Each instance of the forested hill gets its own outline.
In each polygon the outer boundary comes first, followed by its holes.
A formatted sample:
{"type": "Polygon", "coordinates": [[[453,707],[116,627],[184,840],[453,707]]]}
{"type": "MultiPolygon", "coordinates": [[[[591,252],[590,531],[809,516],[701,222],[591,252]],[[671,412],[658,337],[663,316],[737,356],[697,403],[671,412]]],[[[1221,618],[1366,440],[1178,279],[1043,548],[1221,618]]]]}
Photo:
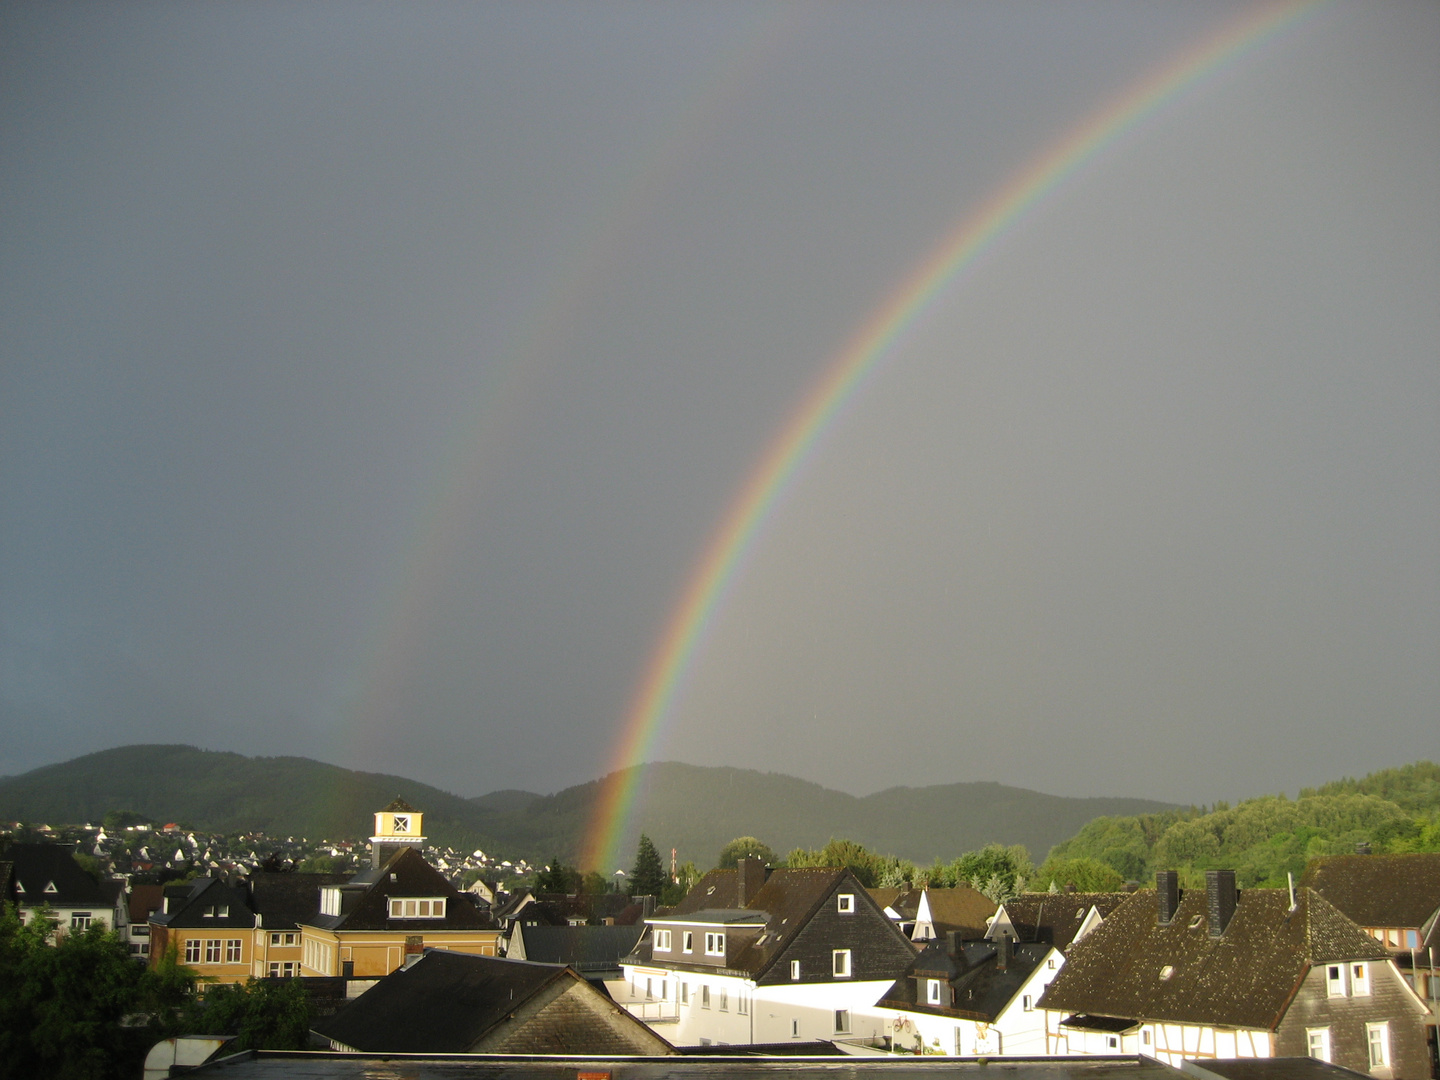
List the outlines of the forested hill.
{"type": "Polygon", "coordinates": [[[1206,868],[1235,868],[1242,886],[1284,886],[1288,871],[1298,879],[1306,861],[1314,856],[1353,853],[1362,842],[1374,853],[1440,850],[1440,765],[1423,761],[1377,772],[1358,780],[1348,778],[1301,791],[1294,801],[1281,794],[1211,807],[1097,818],[1052,851],[1052,858],[1064,860],[1092,859],[1111,867],[1126,879],[1149,881],[1156,869],[1179,869],[1185,883],[1198,885],[1206,868]]]}
{"type": "MultiPolygon", "coordinates": [[[[466,849],[477,847],[506,858],[574,860],[600,790],[599,780],[546,796],[507,790],[469,799],[399,776],[357,772],[299,757],[262,758],[169,745],[120,747],[0,780],[0,819],[39,823],[98,821],[110,810],[126,810],[208,831],[357,839],[370,835],[374,812],[399,795],[425,813],[425,832],[435,841],[466,849]]],[[[916,861],[946,860],[990,842],[1021,844],[1039,855],[1098,815],[1153,813],[1172,808],[1151,800],[1064,798],[988,782],[891,789],[861,799],[792,777],[749,770],[663,763],[641,766],[639,811],[620,847],[625,865],[642,829],[663,850],[707,868],[723,845],[737,835],[758,835],[777,851],[822,846],[833,837],[844,837],[916,861]]]]}

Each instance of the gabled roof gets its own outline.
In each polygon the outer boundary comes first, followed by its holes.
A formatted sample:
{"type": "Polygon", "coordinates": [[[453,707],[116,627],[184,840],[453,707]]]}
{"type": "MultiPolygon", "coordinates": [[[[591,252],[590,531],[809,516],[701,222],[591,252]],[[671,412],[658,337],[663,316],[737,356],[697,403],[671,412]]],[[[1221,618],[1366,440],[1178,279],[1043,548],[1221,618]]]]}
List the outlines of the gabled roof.
{"type": "Polygon", "coordinates": [[[618,1052],[662,1054],[672,1052],[668,1044],[565,966],[429,950],[414,964],[391,973],[334,1016],[317,1021],[313,1029],[326,1038],[363,1052],[408,1053],[472,1053],[510,1022],[511,1036],[527,1040],[529,1052],[562,1053],[616,1053],[618,1044],[630,1044],[618,1052]],[[613,1021],[603,1026],[578,1022],[573,1009],[560,1009],[548,1018],[545,1011],[515,1019],[530,1003],[540,1004],[557,983],[580,986],[581,1001],[613,1021]]]}
{"type": "Polygon", "coordinates": [[[1209,936],[1205,889],[1184,890],[1176,914],[1166,926],[1158,923],[1156,893],[1149,891],[1132,894],[1093,932],[1069,949],[1067,962],[1039,1002],[1043,1008],[1096,1015],[1267,1030],[1275,1030],[1307,970],[1314,965],[1351,960],[1385,960],[1388,955],[1380,945],[1311,889],[1297,889],[1295,911],[1290,911],[1287,890],[1251,889],[1242,891],[1229,925],[1217,939],[1209,936]]]}
{"type": "Polygon", "coordinates": [[[929,908],[931,919],[938,938],[954,930],[966,937],[982,937],[997,909],[996,903],[969,886],[958,886],[953,888],[928,888],[922,891],[922,895],[929,908]]]}
{"type": "Polygon", "coordinates": [[[267,930],[295,930],[302,920],[319,912],[320,888],[329,885],[338,885],[350,879],[348,875],[332,873],[273,873],[259,872],[252,875],[250,882],[250,904],[261,917],[263,928],[267,930]]]}
{"type": "Polygon", "coordinates": [[[177,901],[171,893],[170,911],[157,911],[148,919],[153,924],[175,928],[254,928],[255,916],[244,886],[231,886],[218,879],[202,876],[191,881],[189,891],[177,901]]]}
{"type": "Polygon", "coordinates": [[[644,928],[640,925],[620,926],[525,926],[517,927],[515,933],[521,937],[526,961],[556,964],[568,964],[580,972],[618,969],[621,959],[633,950],[644,928]]]}
{"type": "Polygon", "coordinates": [[[1420,928],[1428,922],[1440,907],[1440,854],[1362,855],[1343,855],[1313,859],[1307,866],[1299,884],[1313,889],[1360,926],[1382,928],[1420,928]]]}
{"type": "Polygon", "coordinates": [[[413,847],[403,847],[379,869],[361,872],[342,885],[341,915],[326,915],[315,912],[301,917],[301,923],[332,931],[390,930],[422,933],[426,930],[495,929],[496,925],[489,913],[480,910],[469,895],[458,890],[413,847]],[[388,897],[438,897],[446,899],[445,917],[437,919],[390,919],[388,897]]]}
{"type": "Polygon", "coordinates": [[[5,898],[25,907],[48,906],[52,907],[111,906],[114,902],[113,890],[106,890],[86,873],[73,857],[75,844],[29,843],[14,842],[8,845],[4,853],[10,865],[11,895],[5,898]]]}
{"type": "Polygon", "coordinates": [[[1000,909],[1017,932],[1019,942],[1044,942],[1063,952],[1069,948],[1091,908],[1095,908],[1103,920],[1132,894],[1120,892],[1062,893],[1026,893],[1004,902],[1000,909]]]}
{"type": "Polygon", "coordinates": [[[998,950],[993,944],[983,941],[960,942],[963,960],[951,957],[946,939],[938,939],[930,943],[877,1003],[882,1008],[972,1019],[993,1024],[1051,949],[1050,945],[1026,944],[1015,946],[1002,971],[998,965],[998,950]],[[941,978],[955,991],[945,1004],[932,1005],[921,999],[919,978],[941,978]]]}
{"type": "Polygon", "coordinates": [[[865,890],[882,910],[888,907],[893,907],[894,902],[900,897],[913,890],[889,887],[878,887],[865,890]]]}
{"type": "MultiPolygon", "coordinates": [[[[846,886],[857,895],[857,911],[871,911],[874,917],[912,953],[914,948],[890,919],[871,907],[875,902],[848,869],[841,867],[821,868],[786,868],[770,870],[763,884],[743,907],[738,904],[738,870],[711,870],[663,919],[669,923],[730,923],[748,921],[751,915],[763,918],[763,929],[732,932],[726,969],[757,980],[764,977],[828,898],[846,886]]],[[[653,963],[653,935],[645,935],[632,955],[633,963],[653,963]]],[[[709,965],[696,966],[696,970],[714,970],[709,965]]],[[[687,967],[667,959],[667,966],[687,967]]]]}
{"type": "Polygon", "coordinates": [[[133,885],[129,897],[129,918],[132,923],[142,924],[148,921],[150,915],[163,907],[164,885],[143,883],[133,885]]]}

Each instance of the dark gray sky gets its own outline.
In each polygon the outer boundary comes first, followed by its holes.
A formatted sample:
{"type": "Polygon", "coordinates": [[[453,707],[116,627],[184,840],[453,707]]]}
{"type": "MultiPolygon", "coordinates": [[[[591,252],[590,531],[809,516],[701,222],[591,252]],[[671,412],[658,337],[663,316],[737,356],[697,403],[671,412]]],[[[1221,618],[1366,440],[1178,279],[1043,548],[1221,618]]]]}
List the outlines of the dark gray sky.
{"type": "MultiPolygon", "coordinates": [[[[134,741],[173,741],[399,772],[469,795],[511,785],[548,792],[601,774],[658,637],[722,516],[775,434],[854,332],[961,218],[1114,96],[1245,15],[1247,3],[731,3],[9,4],[0,9],[0,774],[134,741]]],[[[858,794],[886,786],[991,778],[1057,793],[1232,799],[1440,755],[1440,6],[1325,4],[1178,99],[1050,195],[933,307],[825,438],[765,530],[706,639],[654,755],[795,773],[858,794]]]]}

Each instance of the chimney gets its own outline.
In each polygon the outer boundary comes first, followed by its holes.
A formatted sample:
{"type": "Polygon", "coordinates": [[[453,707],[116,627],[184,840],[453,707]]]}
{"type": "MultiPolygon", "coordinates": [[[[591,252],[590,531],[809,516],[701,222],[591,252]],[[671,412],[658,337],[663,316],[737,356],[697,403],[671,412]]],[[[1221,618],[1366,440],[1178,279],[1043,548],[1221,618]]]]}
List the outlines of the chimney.
{"type": "Polygon", "coordinates": [[[1075,882],[1069,880],[1064,887],[1063,893],[1072,894],[1077,892],[1077,886],[1075,882]]]}
{"type": "Polygon", "coordinates": [[[760,889],[765,880],[765,862],[757,857],[747,855],[737,861],[737,907],[746,907],[760,889]]]}
{"type": "Polygon", "coordinates": [[[1219,937],[1224,933],[1235,911],[1237,903],[1236,873],[1232,870],[1206,870],[1206,891],[1210,937],[1219,937]]]}
{"type": "Polygon", "coordinates": [[[1162,870],[1156,872],[1156,886],[1158,905],[1158,925],[1169,925],[1175,915],[1179,901],[1178,870],[1162,870]]]}
{"type": "Polygon", "coordinates": [[[948,957],[952,960],[963,960],[963,948],[961,942],[962,940],[960,931],[951,930],[946,932],[947,950],[948,957]]]}
{"type": "Polygon", "coordinates": [[[996,970],[1002,972],[1007,970],[1011,951],[1011,942],[1008,936],[1002,935],[994,941],[996,952],[996,970]]]}

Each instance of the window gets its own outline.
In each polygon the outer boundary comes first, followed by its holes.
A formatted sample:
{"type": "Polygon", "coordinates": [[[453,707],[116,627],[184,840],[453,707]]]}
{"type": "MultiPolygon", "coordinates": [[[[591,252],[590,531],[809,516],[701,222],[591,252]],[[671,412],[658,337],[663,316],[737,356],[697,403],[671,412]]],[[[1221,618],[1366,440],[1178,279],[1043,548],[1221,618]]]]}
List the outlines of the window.
{"type": "Polygon", "coordinates": [[[844,1009],[834,1010],[834,1034],[848,1034],[850,1031],[850,1014],[848,1010],[844,1009]]]}
{"type": "Polygon", "coordinates": [[[1385,944],[1390,947],[1394,948],[1398,948],[1400,944],[1400,934],[1398,929],[1387,929],[1385,932],[1385,944]]]}
{"type": "Polygon", "coordinates": [[[297,933],[285,933],[283,944],[287,946],[294,946],[297,942],[297,933]]]}
{"type": "Polygon", "coordinates": [[[725,934],[721,932],[707,932],[705,936],[705,955],[723,957],[725,953],[725,934]]]}
{"type": "Polygon", "coordinates": [[[279,977],[290,978],[296,976],[296,964],[293,962],[269,962],[269,973],[270,977],[279,977]]]}
{"type": "Polygon", "coordinates": [[[190,939],[185,941],[184,957],[187,964],[194,964],[201,962],[201,941],[198,939],[190,939]]]}
{"type": "Polygon", "coordinates": [[[1307,1029],[1307,1050],[1308,1056],[1326,1062],[1330,1062],[1330,1034],[1328,1028],[1319,1028],[1315,1029],[1307,1029]]]}
{"type": "Polygon", "coordinates": [[[1118,1049],[1118,1038],[1112,1035],[1107,1037],[1107,1048],[1112,1049],[1118,1049]]]}
{"type": "Polygon", "coordinates": [[[693,953],[693,932],[684,930],[682,940],[683,953],[693,953]]]}
{"type": "Polygon", "coordinates": [[[671,951],[671,931],[667,929],[656,929],[654,947],[656,951],[671,951]]]}
{"type": "Polygon", "coordinates": [[[719,989],[718,1000],[718,1011],[728,1011],[728,990],[723,987],[719,989]]]}
{"type": "Polygon", "coordinates": [[[749,999],[747,991],[742,987],[737,993],[737,1013],[741,1015],[747,1015],[748,1011],[749,999]]]}
{"type": "Polygon", "coordinates": [[[1383,1067],[1390,1065],[1390,1058],[1387,1022],[1366,1023],[1366,1029],[1369,1057],[1370,1068],[1383,1067]]]}
{"type": "Polygon", "coordinates": [[[222,952],[222,942],[218,939],[205,940],[205,963],[220,963],[222,952]]]}
{"type": "Polygon", "coordinates": [[[281,945],[282,935],[278,933],[270,933],[270,946],[277,947],[281,945]]]}
{"type": "Polygon", "coordinates": [[[653,986],[651,977],[647,977],[645,981],[645,996],[647,1000],[653,1000],[653,986]]]}
{"type": "Polygon", "coordinates": [[[700,1003],[702,1009],[709,1009],[711,1005],[710,994],[710,986],[707,984],[702,984],[700,988],[701,992],[700,1003]]]}
{"type": "Polygon", "coordinates": [[[800,1038],[800,1023],[798,1019],[792,1019],[792,1038],[800,1038]]]}
{"type": "Polygon", "coordinates": [[[854,904],[854,894],[845,893],[837,895],[837,904],[839,913],[853,913],[855,909],[854,904]]]}
{"type": "Polygon", "coordinates": [[[320,913],[325,915],[340,916],[340,888],[325,887],[321,890],[320,913]]]}
{"type": "Polygon", "coordinates": [[[1033,1011],[1033,995],[1027,994],[1022,996],[1022,1010],[1026,1012],[1033,1011]]]}
{"type": "Polygon", "coordinates": [[[832,968],[834,977],[841,978],[851,977],[851,950],[844,949],[832,951],[832,968]]]}
{"type": "Polygon", "coordinates": [[[1408,949],[1417,949],[1419,946],[1418,932],[1414,929],[1408,929],[1404,931],[1405,943],[1404,947],[1408,949]]]}
{"type": "Polygon", "coordinates": [[[801,973],[801,966],[799,960],[792,960],[790,963],[790,976],[792,980],[799,980],[801,973]]]}
{"type": "Polygon", "coordinates": [[[689,1001],[689,987],[687,982],[681,982],[679,985],[679,1000],[680,1004],[688,1005],[689,1001]]]}
{"type": "Polygon", "coordinates": [[[1141,1040],[1143,1045],[1149,1046],[1151,1043],[1151,1033],[1150,1029],[1146,1028],[1141,1031],[1141,1040]]]}
{"type": "Polygon", "coordinates": [[[409,832],[410,826],[410,819],[409,815],[401,814],[395,814],[392,819],[394,833],[405,833],[409,832]]]}
{"type": "Polygon", "coordinates": [[[935,979],[929,979],[927,982],[927,1004],[938,1005],[941,1003],[941,980],[935,979]]]}
{"type": "MultiPolygon", "coordinates": [[[[1345,980],[1345,966],[1341,964],[1332,964],[1327,966],[1326,972],[1327,990],[1327,997],[1346,997],[1345,980]]],[[[1327,1056],[1324,1060],[1329,1060],[1327,1056]]]]}
{"type": "Polygon", "coordinates": [[[1353,996],[1368,996],[1370,992],[1368,977],[1368,965],[1362,962],[1350,964],[1351,987],[1353,996]]]}
{"type": "Polygon", "coordinates": [[[445,914],[445,898],[389,898],[390,919],[428,918],[443,918],[445,914]]]}
{"type": "Polygon", "coordinates": [[[70,929],[77,932],[86,930],[90,927],[93,917],[91,912],[76,911],[71,913],[70,929]]]}
{"type": "Polygon", "coordinates": [[[1047,960],[1047,969],[1052,970],[1056,970],[1056,961],[1053,956],[1047,960]]]}
{"type": "Polygon", "coordinates": [[[227,939],[225,942],[225,963],[238,963],[242,962],[242,939],[227,939]]]}

